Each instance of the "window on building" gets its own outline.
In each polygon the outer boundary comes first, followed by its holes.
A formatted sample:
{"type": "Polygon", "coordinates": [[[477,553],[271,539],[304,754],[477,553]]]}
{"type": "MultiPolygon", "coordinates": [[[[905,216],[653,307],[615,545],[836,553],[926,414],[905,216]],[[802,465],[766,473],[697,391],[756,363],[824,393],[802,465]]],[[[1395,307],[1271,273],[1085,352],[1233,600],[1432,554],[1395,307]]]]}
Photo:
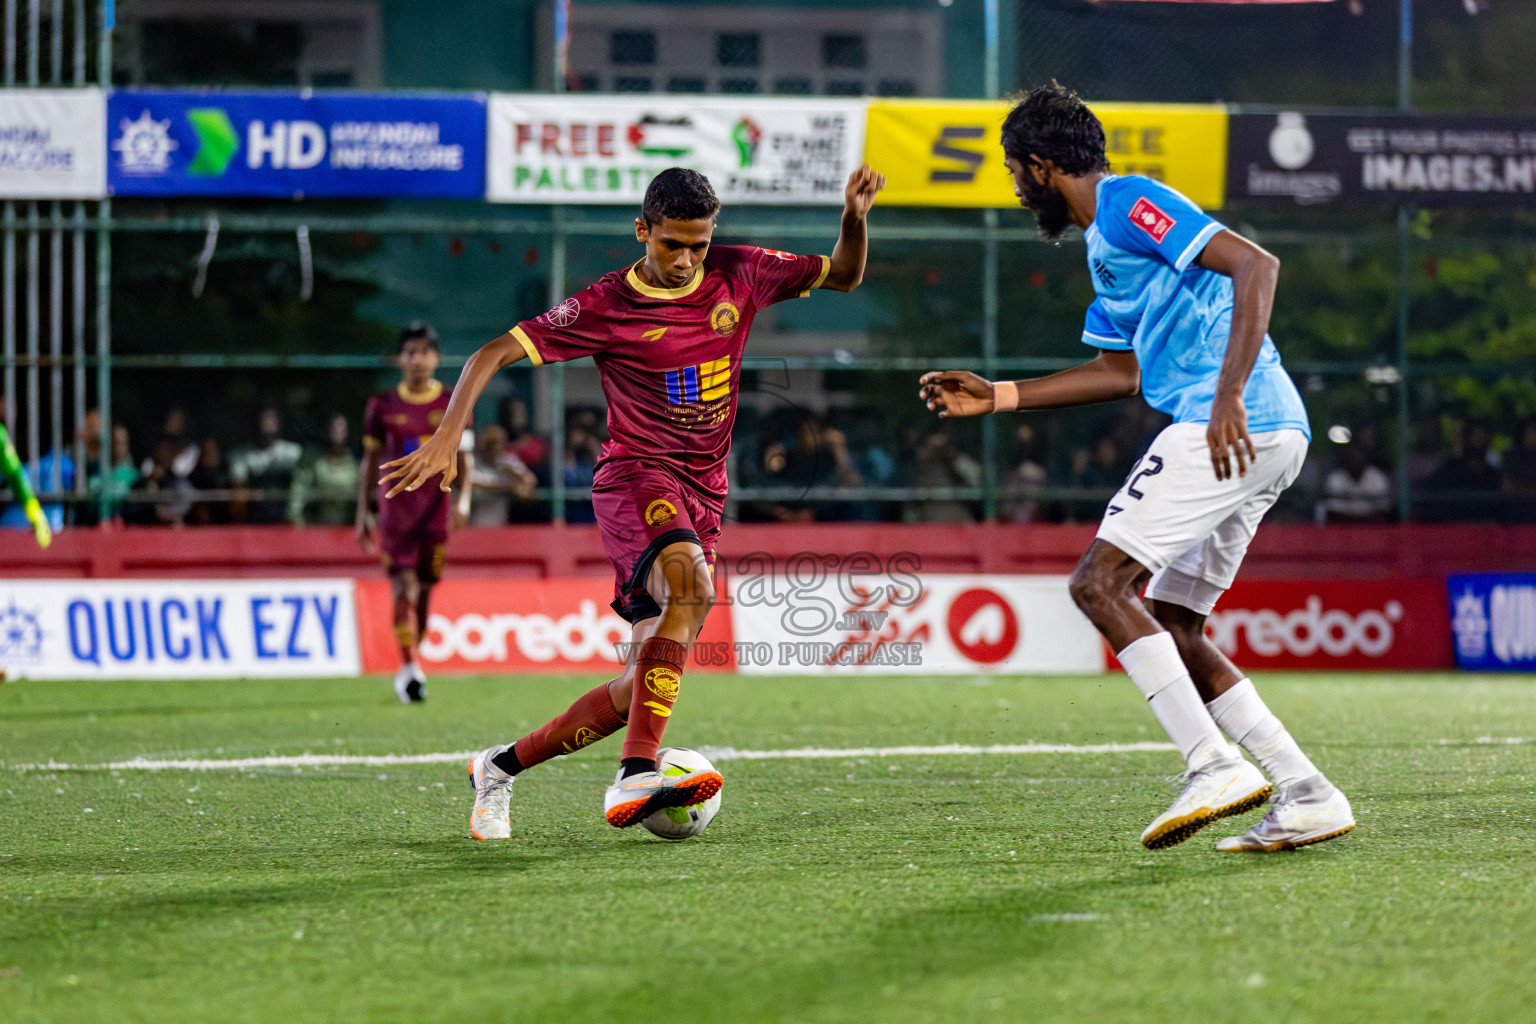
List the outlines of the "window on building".
{"type": "Polygon", "coordinates": [[[706,83],[704,78],[700,76],[673,76],[667,81],[666,91],[670,93],[704,93],[706,89],[706,83]]]}
{"type": "Polygon", "coordinates": [[[810,95],[814,93],[814,87],[809,78],[780,78],[774,84],[774,93],[784,95],[810,95]]]}
{"type": "Polygon", "coordinates": [[[825,87],[825,95],[840,96],[859,96],[864,95],[864,82],[857,80],[827,80],[825,87]]]}
{"type": "Polygon", "coordinates": [[[868,59],[866,41],[864,35],[844,34],[823,35],[822,44],[822,63],[826,68],[847,69],[865,69],[868,59]]]}
{"type": "Polygon", "coordinates": [[[655,32],[648,30],[637,30],[632,29],[615,31],[610,35],[609,62],[620,66],[651,65],[657,62],[657,41],[655,32]]]}
{"type": "Polygon", "coordinates": [[[650,77],[625,75],[620,75],[614,77],[614,91],[621,93],[648,93],[652,91],[653,81],[650,77]]]}
{"type": "Polygon", "coordinates": [[[720,66],[732,68],[755,68],[760,66],[761,56],[761,33],[751,33],[722,33],[717,36],[717,61],[720,66]]]}
{"type": "Polygon", "coordinates": [[[744,94],[752,94],[760,92],[760,80],[753,78],[728,78],[720,80],[719,91],[723,93],[744,94]]]}

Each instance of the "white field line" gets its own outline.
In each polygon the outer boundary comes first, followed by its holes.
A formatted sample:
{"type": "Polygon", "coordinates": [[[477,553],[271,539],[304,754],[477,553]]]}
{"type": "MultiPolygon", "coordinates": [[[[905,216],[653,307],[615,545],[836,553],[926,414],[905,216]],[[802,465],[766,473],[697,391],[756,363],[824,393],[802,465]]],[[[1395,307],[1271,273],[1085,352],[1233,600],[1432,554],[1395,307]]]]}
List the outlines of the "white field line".
{"type": "MultiPolygon", "coordinates": [[[[56,762],[13,765],[16,771],[199,771],[320,768],[325,767],[384,767],[447,763],[467,763],[479,751],[463,751],[408,755],[344,755],[310,754],[232,759],[152,759],[140,757],[124,761],[93,764],[56,762]]],[[[1175,751],[1174,744],[1162,742],[1138,742],[1125,744],[1093,744],[1081,745],[1030,743],[1025,744],[868,747],[839,749],[814,747],[777,750],[746,750],[731,748],[703,748],[702,752],[714,760],[849,759],[908,756],[1054,754],[1079,755],[1175,751]]]]}

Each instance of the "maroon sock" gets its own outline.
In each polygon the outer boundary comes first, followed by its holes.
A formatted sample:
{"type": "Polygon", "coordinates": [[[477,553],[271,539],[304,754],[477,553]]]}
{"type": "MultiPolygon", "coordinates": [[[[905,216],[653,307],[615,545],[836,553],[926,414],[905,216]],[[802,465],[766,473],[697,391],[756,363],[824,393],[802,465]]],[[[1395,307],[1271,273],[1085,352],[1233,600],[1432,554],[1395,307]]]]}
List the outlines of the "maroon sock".
{"type": "Polygon", "coordinates": [[[668,720],[678,697],[687,648],[677,641],[653,636],[644,642],[637,657],[627,728],[621,758],[643,758],[655,761],[668,720]]]}
{"type": "Polygon", "coordinates": [[[625,724],[616,711],[609,693],[608,684],[604,683],[578,698],[571,707],[538,729],[516,741],[513,748],[518,762],[526,768],[558,756],[571,753],[615,732],[625,724]]]}

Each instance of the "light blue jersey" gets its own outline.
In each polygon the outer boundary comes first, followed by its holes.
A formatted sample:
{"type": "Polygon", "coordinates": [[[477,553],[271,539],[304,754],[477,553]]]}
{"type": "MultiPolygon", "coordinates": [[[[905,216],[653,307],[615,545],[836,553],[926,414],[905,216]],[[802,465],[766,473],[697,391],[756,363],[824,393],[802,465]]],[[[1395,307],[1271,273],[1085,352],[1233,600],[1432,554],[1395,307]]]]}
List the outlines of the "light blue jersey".
{"type": "MultiPolygon", "coordinates": [[[[1098,181],[1096,217],[1085,233],[1089,264],[1097,297],[1088,310],[1082,341],[1101,350],[1134,351],[1140,366],[1142,393],[1150,406],[1173,416],[1175,422],[1208,422],[1231,328],[1235,292],[1230,277],[1194,265],[1196,257],[1223,227],[1173,188],[1146,177],[1109,175],[1098,181]]],[[[1296,428],[1311,436],[1305,407],[1267,334],[1243,394],[1251,433],[1296,428]]]]}

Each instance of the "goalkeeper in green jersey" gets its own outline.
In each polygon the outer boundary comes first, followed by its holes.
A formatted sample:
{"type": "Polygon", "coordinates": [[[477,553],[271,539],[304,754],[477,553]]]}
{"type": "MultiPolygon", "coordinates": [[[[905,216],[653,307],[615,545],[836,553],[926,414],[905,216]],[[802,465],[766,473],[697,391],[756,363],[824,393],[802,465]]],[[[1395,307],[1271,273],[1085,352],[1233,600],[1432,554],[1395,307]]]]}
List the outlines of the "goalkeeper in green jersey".
{"type": "Polygon", "coordinates": [[[52,533],[45,514],[32,489],[31,483],[4,425],[0,422],[0,482],[8,487],[14,499],[20,503],[32,527],[39,546],[46,548],[51,543],[52,533]]]}

